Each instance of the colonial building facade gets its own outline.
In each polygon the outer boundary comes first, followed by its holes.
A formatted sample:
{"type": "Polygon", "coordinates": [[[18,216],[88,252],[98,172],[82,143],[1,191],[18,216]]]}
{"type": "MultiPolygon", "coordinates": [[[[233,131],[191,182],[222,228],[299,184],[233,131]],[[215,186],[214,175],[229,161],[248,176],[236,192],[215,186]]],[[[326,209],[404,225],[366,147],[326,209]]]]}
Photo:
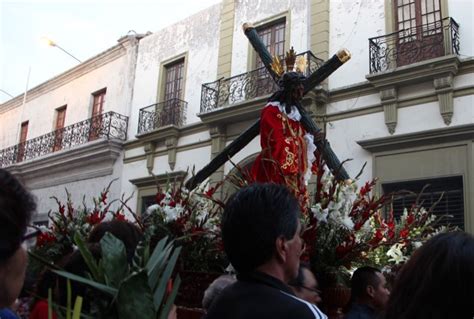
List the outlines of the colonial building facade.
{"type": "MultiPolygon", "coordinates": [[[[379,177],[379,193],[403,189],[420,192],[424,185],[430,184],[423,198],[427,207],[445,192],[436,212],[455,215],[451,222],[474,233],[474,66],[473,5],[469,2],[442,0],[367,0],[354,1],[312,0],[265,1],[223,0],[224,1],[169,27],[144,37],[126,37],[115,47],[28,92],[26,103],[19,97],[0,105],[1,140],[0,164],[19,174],[40,198],[43,213],[53,204],[47,200],[66,186],[81,194],[93,194],[115,177],[114,194],[134,194],[129,204],[139,212],[145,208],[156,190],[156,180],[163,182],[170,178],[187,175],[187,170],[200,169],[258,118],[260,110],[275,87],[242,32],[243,22],[252,22],[270,52],[280,56],[291,47],[309,59],[309,68],[314,69],[343,46],[352,52],[352,59],[304,98],[304,104],[325,133],[340,160],[352,158],[345,166],[350,176],[355,176],[367,161],[361,181],[379,177]],[[66,130],[54,130],[87,118],[85,143],[65,148],[66,130]],[[107,122],[102,118],[110,110],[125,117],[125,133],[118,137],[94,128],[107,122]],[[29,141],[52,130],[49,155],[36,151],[37,157],[29,157],[29,141]]],[[[252,163],[261,148],[256,138],[232,158],[232,162],[244,166],[252,163]]],[[[210,176],[211,182],[219,181],[235,169],[230,161],[210,176]]],[[[395,203],[396,213],[415,199],[408,196],[395,203]]]]}

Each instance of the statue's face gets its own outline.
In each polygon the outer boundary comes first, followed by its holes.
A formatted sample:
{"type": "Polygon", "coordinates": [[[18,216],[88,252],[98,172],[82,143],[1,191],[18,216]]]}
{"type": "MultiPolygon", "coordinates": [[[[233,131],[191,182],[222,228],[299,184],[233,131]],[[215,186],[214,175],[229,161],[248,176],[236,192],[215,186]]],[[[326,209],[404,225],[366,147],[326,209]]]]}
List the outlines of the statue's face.
{"type": "Polygon", "coordinates": [[[292,98],[294,101],[298,101],[302,99],[304,94],[304,85],[301,83],[295,86],[292,91],[292,98]]]}

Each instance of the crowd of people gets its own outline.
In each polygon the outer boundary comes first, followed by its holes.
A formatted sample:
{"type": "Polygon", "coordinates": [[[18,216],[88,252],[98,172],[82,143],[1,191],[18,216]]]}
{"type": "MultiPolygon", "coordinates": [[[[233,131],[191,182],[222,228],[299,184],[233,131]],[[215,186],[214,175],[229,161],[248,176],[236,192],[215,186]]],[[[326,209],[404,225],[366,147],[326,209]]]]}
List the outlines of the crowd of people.
{"type": "MultiPolygon", "coordinates": [[[[203,303],[207,319],[222,318],[319,318],[328,318],[318,306],[324,300],[317,279],[311,271],[310,266],[300,261],[303,245],[299,215],[300,207],[298,200],[285,185],[255,183],[240,190],[228,200],[222,218],[222,236],[224,248],[229,260],[236,272],[236,276],[226,275],[219,277],[205,292],[203,303]]],[[[460,231],[438,234],[418,249],[400,271],[389,293],[385,277],[379,268],[361,267],[353,273],[351,281],[351,303],[345,315],[347,319],[360,319],[383,318],[387,319],[442,318],[472,319],[474,315],[474,239],[472,235],[460,231]]],[[[5,170],[0,168],[0,319],[17,318],[13,310],[17,298],[24,285],[27,255],[23,242],[35,234],[28,231],[29,222],[36,209],[35,199],[14,176],[5,170]]],[[[141,230],[125,220],[100,223],[92,232],[88,240],[91,252],[100,256],[99,242],[106,232],[110,232],[124,242],[130,263],[136,246],[142,238],[141,230]]],[[[52,289],[61,303],[65,281],[46,271],[36,285],[36,293],[31,305],[30,318],[48,318],[47,291],[52,289]]],[[[76,274],[83,274],[88,270],[79,253],[75,252],[62,262],[61,267],[76,274]]],[[[87,309],[87,298],[95,298],[84,287],[77,283],[72,286],[73,293],[84,296],[84,305],[87,309]]],[[[174,311],[171,316],[177,317],[174,311]]]]}

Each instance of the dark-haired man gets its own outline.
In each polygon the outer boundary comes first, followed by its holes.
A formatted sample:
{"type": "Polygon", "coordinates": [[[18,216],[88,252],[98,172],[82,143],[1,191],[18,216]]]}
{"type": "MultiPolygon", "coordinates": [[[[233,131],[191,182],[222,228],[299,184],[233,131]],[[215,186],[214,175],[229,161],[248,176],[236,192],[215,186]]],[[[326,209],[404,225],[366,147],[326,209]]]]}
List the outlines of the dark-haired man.
{"type": "Polygon", "coordinates": [[[386,279],[379,269],[372,267],[366,266],[357,269],[353,274],[351,281],[351,297],[352,303],[349,312],[346,314],[345,319],[375,319],[385,307],[389,297],[389,291],[386,286],[387,284],[386,279]]]}
{"type": "Polygon", "coordinates": [[[301,226],[299,222],[299,205],[296,199],[285,186],[273,184],[254,184],[240,190],[227,202],[222,219],[222,234],[225,252],[237,273],[237,282],[226,288],[212,305],[207,314],[206,319],[224,318],[228,319],[295,318],[304,319],[327,318],[315,305],[297,298],[287,284],[291,280],[297,276],[299,265],[299,260],[302,249],[302,240],[300,236],[301,226]]]}
{"type": "Polygon", "coordinates": [[[0,169],[0,308],[11,306],[19,294],[23,284],[24,280],[27,261],[27,253],[21,244],[25,238],[27,226],[29,222],[31,215],[36,209],[36,205],[33,197],[21,184],[14,176],[4,169],[0,169]]]}

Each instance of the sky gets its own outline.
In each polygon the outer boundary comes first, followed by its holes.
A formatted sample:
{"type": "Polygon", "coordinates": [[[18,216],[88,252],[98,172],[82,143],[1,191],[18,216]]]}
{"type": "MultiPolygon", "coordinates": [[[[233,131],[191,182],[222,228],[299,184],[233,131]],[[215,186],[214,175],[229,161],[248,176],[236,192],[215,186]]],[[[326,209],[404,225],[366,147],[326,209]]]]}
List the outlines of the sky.
{"type": "Polygon", "coordinates": [[[155,32],[221,1],[215,0],[93,0],[0,0],[0,104],[12,98],[3,91],[15,96],[23,94],[28,83],[28,88],[32,88],[77,65],[77,61],[57,48],[48,46],[40,39],[45,37],[49,38],[78,59],[84,61],[117,44],[117,40],[132,30],[138,33],[155,32]]]}

